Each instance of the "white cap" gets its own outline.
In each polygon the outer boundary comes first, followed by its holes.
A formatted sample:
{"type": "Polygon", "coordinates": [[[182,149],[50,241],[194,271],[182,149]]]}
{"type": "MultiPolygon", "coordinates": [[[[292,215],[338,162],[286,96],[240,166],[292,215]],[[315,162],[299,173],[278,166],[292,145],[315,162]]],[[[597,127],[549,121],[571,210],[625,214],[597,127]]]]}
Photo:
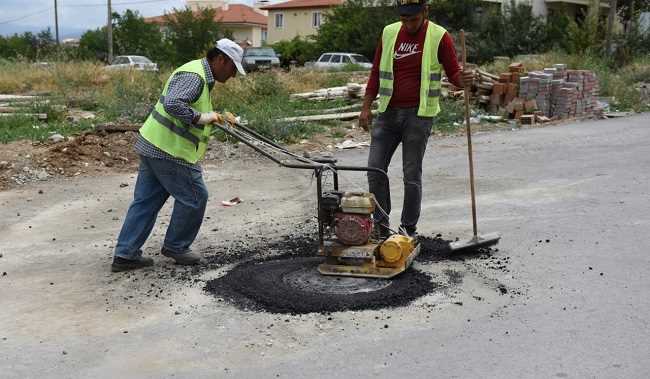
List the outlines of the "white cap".
{"type": "Polygon", "coordinates": [[[243,48],[231,40],[226,38],[222,38],[215,43],[215,47],[220,50],[224,53],[232,60],[240,74],[247,75],[241,63],[243,58],[243,48]]]}

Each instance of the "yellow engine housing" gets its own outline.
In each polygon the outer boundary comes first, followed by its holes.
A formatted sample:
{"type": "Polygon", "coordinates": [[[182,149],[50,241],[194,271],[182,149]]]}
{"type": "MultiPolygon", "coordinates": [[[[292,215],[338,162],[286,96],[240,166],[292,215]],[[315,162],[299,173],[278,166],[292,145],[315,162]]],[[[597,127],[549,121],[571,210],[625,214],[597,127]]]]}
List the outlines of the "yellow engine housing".
{"type": "Polygon", "coordinates": [[[386,263],[394,263],[409,255],[415,247],[415,240],[412,238],[404,235],[394,234],[387,239],[381,244],[380,251],[381,256],[386,263]]]}

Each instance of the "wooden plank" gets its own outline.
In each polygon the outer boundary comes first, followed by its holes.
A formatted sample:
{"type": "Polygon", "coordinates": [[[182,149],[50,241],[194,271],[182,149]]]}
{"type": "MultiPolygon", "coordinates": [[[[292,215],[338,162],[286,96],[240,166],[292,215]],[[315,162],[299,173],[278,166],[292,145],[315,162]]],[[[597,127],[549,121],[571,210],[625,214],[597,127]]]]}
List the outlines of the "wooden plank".
{"type": "Polygon", "coordinates": [[[8,106],[0,106],[0,113],[14,113],[19,112],[24,109],[21,108],[8,106]]]}
{"type": "Polygon", "coordinates": [[[494,75],[485,71],[479,70],[476,71],[480,74],[480,75],[488,77],[496,81],[498,81],[500,76],[494,75]]]}
{"type": "Polygon", "coordinates": [[[35,96],[19,95],[0,94],[0,101],[5,102],[10,102],[30,100],[35,100],[39,98],[35,96]]]}
{"type": "MultiPolygon", "coordinates": [[[[293,122],[297,121],[306,122],[316,121],[337,120],[349,120],[354,119],[359,117],[360,112],[345,112],[347,113],[326,114],[306,116],[289,117],[275,120],[281,122],[293,122]]],[[[373,115],[377,113],[377,110],[371,111],[373,115]]]]}
{"type": "Polygon", "coordinates": [[[46,113],[0,113],[0,117],[32,117],[37,118],[40,120],[47,120],[48,117],[46,113]]]}

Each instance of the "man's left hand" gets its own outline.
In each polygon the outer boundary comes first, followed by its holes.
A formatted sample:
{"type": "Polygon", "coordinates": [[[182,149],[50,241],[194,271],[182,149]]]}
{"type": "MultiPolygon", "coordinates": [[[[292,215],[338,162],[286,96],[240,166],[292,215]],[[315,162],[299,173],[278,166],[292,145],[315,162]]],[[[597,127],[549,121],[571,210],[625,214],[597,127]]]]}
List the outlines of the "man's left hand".
{"type": "Polygon", "coordinates": [[[472,86],[475,75],[475,71],[473,70],[463,70],[461,76],[464,88],[465,87],[471,87],[472,86]]]}

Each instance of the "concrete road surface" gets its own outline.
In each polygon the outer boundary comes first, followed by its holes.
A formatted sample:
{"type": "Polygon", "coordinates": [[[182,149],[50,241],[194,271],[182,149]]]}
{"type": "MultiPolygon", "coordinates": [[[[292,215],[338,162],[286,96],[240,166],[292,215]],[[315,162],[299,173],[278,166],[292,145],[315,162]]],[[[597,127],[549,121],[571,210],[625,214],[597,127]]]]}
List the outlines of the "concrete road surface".
{"type": "MultiPolygon", "coordinates": [[[[650,378],[650,293],[650,113],[628,118],[585,122],[535,129],[481,133],[475,136],[479,226],[483,232],[499,231],[504,235],[495,256],[501,263],[476,259],[445,261],[415,266],[437,278],[454,271],[463,278],[454,285],[421,298],[404,308],[302,315],[279,315],[242,310],[202,291],[205,280],[222,275],[228,268],[196,274],[196,280],[177,280],[170,276],[175,267],[158,254],[154,269],[131,274],[110,274],[111,250],[133,192],[134,174],[52,181],[0,192],[0,378],[538,378],[650,378]]],[[[313,216],[315,186],[307,172],[288,170],[266,162],[246,160],[207,166],[205,176],[212,196],[206,220],[194,248],[208,251],[216,246],[237,246],[236,241],[283,234],[313,216]],[[227,209],[220,203],[237,195],[245,201],[227,209]]],[[[470,235],[465,139],[455,137],[431,140],[425,159],[423,211],[419,228],[422,234],[442,233],[445,239],[470,235]]],[[[393,224],[398,223],[401,200],[401,153],[398,149],[390,174],[394,198],[393,224]]],[[[144,254],[158,252],[171,208],[165,207],[144,254]]],[[[368,149],[342,151],[336,156],[344,163],[365,165],[368,149]]],[[[363,175],[344,175],[343,189],[366,189],[363,175]]]]}

